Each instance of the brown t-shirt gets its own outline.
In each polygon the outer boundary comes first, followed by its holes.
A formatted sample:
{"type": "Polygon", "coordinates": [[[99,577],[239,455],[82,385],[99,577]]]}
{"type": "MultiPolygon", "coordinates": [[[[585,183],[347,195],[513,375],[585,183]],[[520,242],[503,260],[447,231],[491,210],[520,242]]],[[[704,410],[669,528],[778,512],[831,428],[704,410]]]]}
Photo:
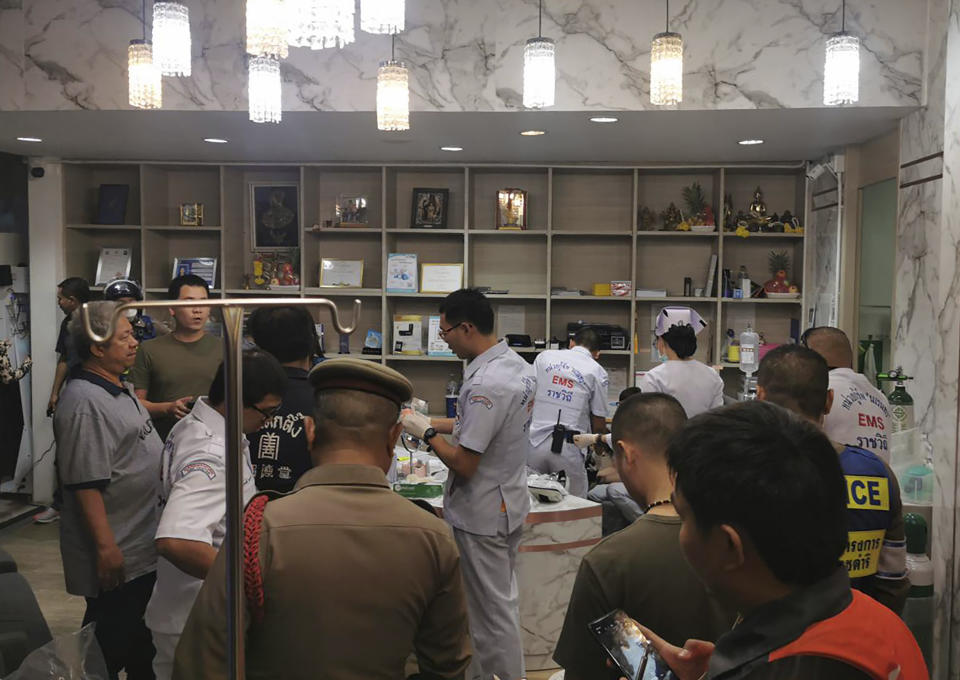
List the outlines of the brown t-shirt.
{"type": "Polygon", "coordinates": [[[578,572],[554,658],[566,671],[567,680],[617,677],[605,667],[607,656],[588,628],[588,624],[615,609],[620,609],[670,642],[681,646],[690,638],[714,641],[733,626],[735,613],[725,611],[707,592],[685,560],[679,548],[680,518],[646,514],[628,527],[604,539],[583,558],[578,572]]]}
{"type": "MultiPolygon", "coordinates": [[[[198,341],[186,343],[176,339],[172,333],[144,342],[138,350],[135,364],[130,371],[129,378],[137,390],[147,390],[146,399],[151,402],[168,402],[187,396],[206,396],[222,358],[222,339],[206,334],[198,341]]],[[[173,417],[153,418],[159,435],[164,439],[177,421],[173,417]]]]}

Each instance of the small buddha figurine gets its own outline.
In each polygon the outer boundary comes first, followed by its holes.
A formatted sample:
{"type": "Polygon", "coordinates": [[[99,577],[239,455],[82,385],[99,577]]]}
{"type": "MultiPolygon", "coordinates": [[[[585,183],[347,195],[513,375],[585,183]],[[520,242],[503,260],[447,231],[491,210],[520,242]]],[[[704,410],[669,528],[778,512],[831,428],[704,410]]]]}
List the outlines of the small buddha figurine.
{"type": "Polygon", "coordinates": [[[750,215],[755,218],[762,221],[766,221],[767,213],[765,203],[763,202],[762,193],[759,185],[755,191],[753,201],[750,205],[749,210],[750,215]]]}
{"type": "Polygon", "coordinates": [[[734,217],[732,194],[725,194],[723,208],[723,224],[725,229],[732,232],[736,227],[736,221],[734,217]]]}

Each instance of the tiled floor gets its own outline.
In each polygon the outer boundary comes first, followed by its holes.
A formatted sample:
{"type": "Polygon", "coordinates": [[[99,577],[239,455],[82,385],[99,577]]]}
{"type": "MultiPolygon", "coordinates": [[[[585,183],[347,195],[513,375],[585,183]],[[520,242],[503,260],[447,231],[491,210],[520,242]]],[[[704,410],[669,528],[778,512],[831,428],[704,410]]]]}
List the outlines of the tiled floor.
{"type": "Polygon", "coordinates": [[[0,530],[0,544],[17,562],[19,571],[30,583],[53,635],[75,632],[79,629],[85,608],[84,598],[66,594],[59,547],[59,530],[58,523],[43,525],[33,524],[29,518],[0,530]]]}

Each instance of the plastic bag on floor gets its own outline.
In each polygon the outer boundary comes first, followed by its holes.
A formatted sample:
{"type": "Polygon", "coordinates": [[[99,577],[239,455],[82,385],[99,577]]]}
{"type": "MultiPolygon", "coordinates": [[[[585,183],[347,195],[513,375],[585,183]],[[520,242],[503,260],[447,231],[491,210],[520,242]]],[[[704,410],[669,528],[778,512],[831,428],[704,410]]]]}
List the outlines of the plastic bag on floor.
{"type": "Polygon", "coordinates": [[[76,633],[58,636],[45,645],[35,650],[26,657],[19,668],[11,674],[6,676],[3,680],[105,680],[109,677],[104,659],[94,634],[94,624],[89,624],[76,633]]]}

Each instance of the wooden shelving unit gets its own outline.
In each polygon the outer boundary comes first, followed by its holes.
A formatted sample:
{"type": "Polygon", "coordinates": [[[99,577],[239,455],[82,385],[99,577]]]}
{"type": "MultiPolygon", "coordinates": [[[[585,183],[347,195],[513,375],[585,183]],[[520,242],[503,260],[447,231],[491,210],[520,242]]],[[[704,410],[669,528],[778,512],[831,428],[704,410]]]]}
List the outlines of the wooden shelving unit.
{"type": "MultiPolygon", "coordinates": [[[[745,209],[759,185],[770,213],[788,209],[806,225],[809,197],[803,169],[798,164],[602,167],[574,166],[294,164],[191,164],[66,161],[63,180],[65,272],[93,280],[101,247],[130,247],[134,253],[131,276],[144,284],[149,299],[163,298],[175,257],[209,256],[219,258],[215,296],[327,296],[346,308],[355,297],[363,304],[358,330],[350,339],[350,355],[390,364],[415,381],[419,396],[440,405],[450,372],[458,376],[463,364],[456,358],[390,354],[393,314],[436,314],[441,295],[386,293],[385,266],[390,252],[417,252],[419,262],[463,262],[465,285],[510,291],[490,296],[496,310],[502,305],[523,306],[530,337],[564,337],[567,323],[579,320],[618,324],[639,340],[636,348],[602,353],[601,364],[626,371],[629,385],[635,372],[652,367],[650,345],[652,320],[664,304],[694,306],[710,324],[700,338],[699,359],[718,364],[724,332],[730,326],[738,333],[747,319],[772,342],[785,342],[805,306],[802,300],[683,297],[683,277],[691,277],[694,289],[704,287],[710,255],[718,255],[717,284],[724,268],[734,275],[742,264],[757,282],[768,279],[767,258],[772,250],[786,250],[791,257],[791,273],[801,287],[808,243],[802,234],[752,234],[746,239],[730,233],[663,232],[637,229],[637,209],[644,204],[658,214],[671,202],[683,209],[682,188],[698,180],[715,215],[722,216],[723,195],[732,192],[735,209],[745,209]],[[243,275],[251,270],[250,183],[290,182],[299,185],[301,287],[297,290],[243,290],[243,275]],[[420,187],[449,189],[447,230],[409,229],[412,189],[420,187]],[[517,186],[528,191],[528,230],[495,230],[495,191],[517,186]],[[318,287],[320,257],[364,259],[363,289],[318,287]],[[95,225],[97,188],[102,184],[125,184],[131,187],[123,225],[95,225]],[[552,294],[552,287],[561,286],[591,292],[593,282],[631,281],[635,289],[666,289],[667,297],[623,297],[567,296],[552,294]],[[367,195],[369,227],[331,228],[339,195],[367,195]],[[179,203],[204,203],[204,227],[179,226],[179,203]],[[360,354],[368,328],[382,332],[384,344],[383,356],[360,354]]],[[[334,356],[339,343],[327,337],[326,352],[334,356]]],[[[532,361],[537,351],[523,348],[520,353],[532,361]]]]}

